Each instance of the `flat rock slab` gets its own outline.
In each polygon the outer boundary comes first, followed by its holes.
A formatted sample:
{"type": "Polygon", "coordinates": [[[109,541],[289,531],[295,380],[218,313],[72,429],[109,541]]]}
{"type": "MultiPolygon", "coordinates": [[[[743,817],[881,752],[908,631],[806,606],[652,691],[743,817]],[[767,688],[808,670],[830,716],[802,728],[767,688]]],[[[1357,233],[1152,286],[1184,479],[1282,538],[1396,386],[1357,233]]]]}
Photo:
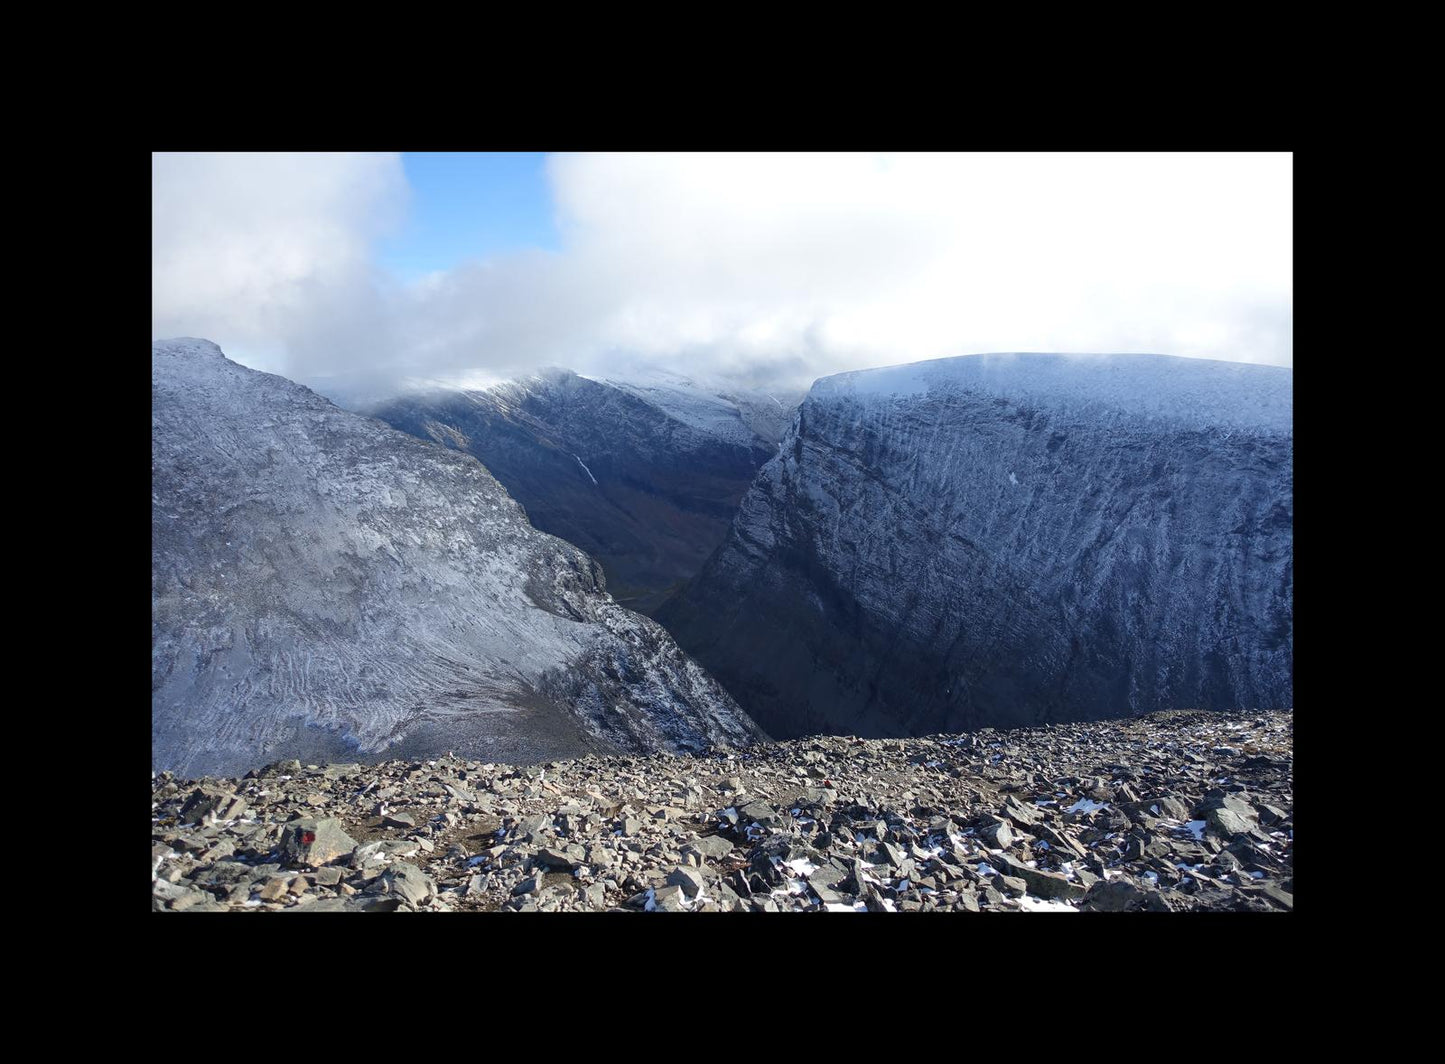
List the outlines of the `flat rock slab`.
{"type": "Polygon", "coordinates": [[[396,862],[381,877],[385,891],[413,908],[421,907],[436,894],[436,883],[417,866],[404,862],[396,862]]]}
{"type": "Polygon", "coordinates": [[[708,860],[716,860],[729,854],[735,849],[732,841],[720,835],[701,837],[692,841],[689,845],[708,860]]]}
{"type": "Polygon", "coordinates": [[[350,856],[358,844],[344,829],[340,819],[328,818],[319,820],[305,819],[294,821],[287,825],[282,839],[282,852],[293,863],[317,867],[350,856]]]}
{"type": "Polygon", "coordinates": [[[1001,874],[1024,880],[1030,893],[1045,899],[1072,899],[1084,897],[1085,888],[1056,873],[1038,870],[1007,854],[991,855],[991,862],[1001,874]]]}
{"type": "Polygon", "coordinates": [[[1101,880],[1090,886],[1083,898],[1081,911],[1117,912],[1134,910],[1142,907],[1146,893],[1130,883],[1120,880],[1107,881],[1101,880]]]}

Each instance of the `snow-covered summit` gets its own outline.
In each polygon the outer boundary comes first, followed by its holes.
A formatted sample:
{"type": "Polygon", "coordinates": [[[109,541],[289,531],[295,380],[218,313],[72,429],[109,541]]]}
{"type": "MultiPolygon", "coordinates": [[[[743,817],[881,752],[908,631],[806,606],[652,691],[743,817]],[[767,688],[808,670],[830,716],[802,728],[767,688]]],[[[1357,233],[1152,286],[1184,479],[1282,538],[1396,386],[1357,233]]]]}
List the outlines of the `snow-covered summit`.
{"type": "Polygon", "coordinates": [[[188,356],[219,359],[226,359],[222,350],[216,343],[205,339],[189,337],[180,337],[153,341],[152,346],[153,355],[188,356]]]}
{"type": "Polygon", "coordinates": [[[737,388],[725,382],[676,372],[659,367],[641,367],[620,374],[592,378],[643,400],[671,418],[712,438],[738,446],[751,446],[759,436],[773,443],[777,442],[798,399],[798,395],[737,388]]]}
{"type": "Polygon", "coordinates": [[[1292,369],[1274,366],[1147,354],[1068,355],[1031,353],[998,353],[951,357],[877,369],[848,372],[818,379],[809,395],[812,400],[844,398],[863,403],[924,395],[939,397],[968,393],[992,395],[1018,405],[1046,409],[1059,414],[1092,418],[1104,415],[1135,417],[1185,428],[1236,428],[1287,434],[1292,428],[1292,369]]]}

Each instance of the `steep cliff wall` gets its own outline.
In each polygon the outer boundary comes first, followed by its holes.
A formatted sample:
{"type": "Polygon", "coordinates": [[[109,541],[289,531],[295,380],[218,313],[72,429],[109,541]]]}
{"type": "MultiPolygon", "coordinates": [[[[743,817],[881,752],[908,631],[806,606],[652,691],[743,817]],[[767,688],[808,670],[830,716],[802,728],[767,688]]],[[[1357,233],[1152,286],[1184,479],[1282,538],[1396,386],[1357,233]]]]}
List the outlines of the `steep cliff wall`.
{"type": "Polygon", "coordinates": [[[815,383],[775,458],[760,472],[724,542],[694,582],[655,615],[761,725],[778,738],[818,732],[896,735],[1108,717],[1166,708],[1288,707],[1292,705],[1292,373],[1280,368],[1155,356],[969,356],[825,378],[815,383]]]}

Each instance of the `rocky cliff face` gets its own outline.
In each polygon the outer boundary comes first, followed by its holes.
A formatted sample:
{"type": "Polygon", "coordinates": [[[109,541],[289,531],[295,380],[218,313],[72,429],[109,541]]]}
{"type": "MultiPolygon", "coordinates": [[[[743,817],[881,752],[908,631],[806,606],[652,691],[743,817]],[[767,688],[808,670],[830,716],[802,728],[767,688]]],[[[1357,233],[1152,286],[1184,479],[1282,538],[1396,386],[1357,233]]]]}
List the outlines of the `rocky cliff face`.
{"type": "Polygon", "coordinates": [[[653,623],[620,607],[606,594],[600,568],[580,550],[530,527],[522,510],[474,458],[408,437],[375,420],[348,413],[290,381],[237,366],[206,340],[172,340],[153,344],[153,766],[191,774],[244,771],[282,756],[329,759],[459,752],[524,762],[593,751],[697,750],[714,743],[746,744],[761,734],[724,692],[653,623]]]}
{"type": "Polygon", "coordinates": [[[724,542],[696,580],[656,615],[770,733],[782,737],[822,732],[901,735],[1106,717],[1166,708],[1289,707],[1292,703],[1292,374],[1279,368],[1151,356],[970,356],[825,378],[815,383],[775,458],[760,472],[724,542]]]}
{"type": "Polygon", "coordinates": [[[634,381],[594,381],[560,369],[481,391],[433,391],[400,397],[370,408],[370,412],[397,429],[476,456],[524,508],[533,525],[583,548],[602,565],[617,601],[646,614],[694,574],[722,540],[739,503],[758,469],[771,457],[798,398],[703,388],[684,378],[661,375],[634,381]]]}

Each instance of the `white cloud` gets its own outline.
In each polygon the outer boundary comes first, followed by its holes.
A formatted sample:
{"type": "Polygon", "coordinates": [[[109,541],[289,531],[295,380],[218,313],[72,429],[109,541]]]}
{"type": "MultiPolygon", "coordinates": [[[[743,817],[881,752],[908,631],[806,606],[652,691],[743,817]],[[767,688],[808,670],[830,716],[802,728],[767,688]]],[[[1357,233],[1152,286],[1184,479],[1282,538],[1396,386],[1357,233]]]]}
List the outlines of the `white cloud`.
{"type": "Polygon", "coordinates": [[[408,192],[399,155],[246,153],[208,154],[159,153],[152,156],[153,328],[154,336],[195,335],[213,339],[228,349],[253,352],[282,369],[298,360],[324,359],[327,349],[344,347],[388,319],[374,298],[385,284],[372,267],[371,242],[402,218],[408,192]]]}
{"type": "Polygon", "coordinates": [[[187,332],[285,353],[284,370],[300,376],[340,369],[426,376],[515,372],[550,362],[595,371],[619,360],[654,359],[696,371],[805,378],[851,368],[990,350],[1139,351],[1291,364],[1292,160],[1289,155],[603,155],[553,156],[547,165],[565,250],[522,254],[469,265],[401,289],[370,268],[369,243],[401,201],[400,164],[390,157],[253,158],[157,157],[156,312],[157,335],[187,332]]]}

